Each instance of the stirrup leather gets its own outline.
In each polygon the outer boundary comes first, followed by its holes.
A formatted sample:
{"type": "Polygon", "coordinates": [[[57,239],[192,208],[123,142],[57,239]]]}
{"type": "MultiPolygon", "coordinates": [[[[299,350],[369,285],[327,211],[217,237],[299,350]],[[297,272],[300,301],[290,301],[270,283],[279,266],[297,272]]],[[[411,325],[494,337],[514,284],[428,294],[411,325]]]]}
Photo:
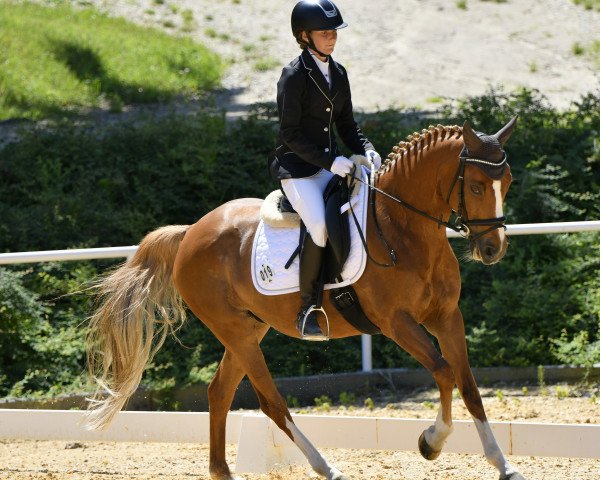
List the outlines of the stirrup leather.
{"type": "Polygon", "coordinates": [[[328,317],[323,307],[318,307],[315,305],[311,305],[305,312],[299,329],[301,334],[301,340],[318,341],[329,341],[329,322],[328,317]],[[315,335],[305,334],[304,332],[308,315],[313,312],[319,312],[323,314],[325,318],[326,322],[326,331],[321,335],[315,335]]]}

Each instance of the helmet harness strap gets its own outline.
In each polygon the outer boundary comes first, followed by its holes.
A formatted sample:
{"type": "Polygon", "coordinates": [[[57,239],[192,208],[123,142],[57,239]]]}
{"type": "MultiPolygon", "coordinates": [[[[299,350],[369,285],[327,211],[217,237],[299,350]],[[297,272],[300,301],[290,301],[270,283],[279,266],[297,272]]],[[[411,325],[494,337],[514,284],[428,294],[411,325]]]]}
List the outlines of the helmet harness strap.
{"type": "Polygon", "coordinates": [[[312,36],[312,32],[310,31],[306,31],[306,34],[309,41],[308,42],[308,47],[312,50],[319,54],[320,56],[325,58],[327,62],[329,55],[323,53],[317,49],[314,43],[312,36]]]}

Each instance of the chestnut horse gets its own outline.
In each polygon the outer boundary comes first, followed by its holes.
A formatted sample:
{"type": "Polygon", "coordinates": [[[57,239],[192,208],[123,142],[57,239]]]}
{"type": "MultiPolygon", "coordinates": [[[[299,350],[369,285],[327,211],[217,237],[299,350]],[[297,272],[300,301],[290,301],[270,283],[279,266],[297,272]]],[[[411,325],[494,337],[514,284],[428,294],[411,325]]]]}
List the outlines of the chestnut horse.
{"type": "MultiPolygon", "coordinates": [[[[423,457],[436,459],[452,429],[451,399],[455,384],[474,420],[488,461],[499,470],[501,479],[524,480],[506,460],[491,431],[468,360],[463,318],[458,305],[461,283],[458,262],[448,242],[444,225],[451,224],[468,238],[473,259],[490,265],[502,259],[507,247],[502,206],[512,178],[503,148],[517,122],[515,117],[493,136],[475,133],[466,121],[463,128],[438,126],[410,136],[408,142],[401,141],[375,175],[376,204],[368,219],[366,240],[371,257],[384,262],[395,256],[392,267],[383,269],[372,261],[354,286],[366,315],[384,334],[409,353],[431,373],[439,389],[441,407],[434,424],[424,431],[418,442],[423,457]],[[442,353],[438,352],[422,327],[437,337],[442,353]]],[[[260,199],[236,199],[214,209],[192,226],[166,226],[146,235],[133,258],[99,282],[100,304],[91,321],[88,336],[88,365],[100,385],[89,409],[89,427],[106,427],[138,387],[143,371],[168,334],[185,320],[185,303],[225,346],[225,353],[208,390],[210,410],[210,475],[213,480],[234,480],[225,458],[225,427],[227,414],[240,381],[247,375],[258,397],[261,409],[299,447],[317,473],[329,480],[346,478],[316,450],[294,423],[284,399],[277,390],[259,345],[270,327],[288,336],[299,337],[294,322],[300,300],[298,293],[266,297],[255,290],[251,277],[251,254],[254,235],[259,221],[260,199]]],[[[343,319],[325,296],[323,305],[329,315],[331,339],[361,334],[343,319]]]]}

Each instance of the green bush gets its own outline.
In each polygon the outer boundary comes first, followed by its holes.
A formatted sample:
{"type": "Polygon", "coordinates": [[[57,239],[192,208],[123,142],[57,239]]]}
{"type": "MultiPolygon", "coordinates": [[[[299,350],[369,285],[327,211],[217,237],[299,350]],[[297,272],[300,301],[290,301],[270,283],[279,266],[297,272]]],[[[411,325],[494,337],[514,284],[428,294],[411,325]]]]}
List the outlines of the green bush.
{"type": "MultiPolygon", "coordinates": [[[[205,112],[156,118],[141,118],[104,127],[74,127],[67,123],[22,131],[18,140],[0,149],[0,251],[20,251],[137,244],[145,233],[165,224],[191,223],[229,198],[262,197],[277,186],[268,179],[265,159],[274,142],[277,123],[273,104],[257,105],[249,118],[228,124],[222,115],[205,112]]],[[[513,237],[505,260],[491,267],[471,262],[462,265],[462,305],[473,366],[584,363],[596,358],[600,305],[600,245],[598,233],[513,237]]],[[[390,110],[361,116],[361,126],[383,155],[408,134],[434,123],[461,124],[466,117],[478,131],[495,132],[514,114],[520,114],[519,125],[507,147],[514,180],[505,208],[510,223],[599,219],[600,95],[591,93],[565,113],[554,110],[535,90],[510,93],[494,92],[464,101],[456,108],[446,108],[438,118],[422,118],[412,112],[390,110]]],[[[53,393],[83,389],[83,327],[92,307],[86,294],[76,294],[86,282],[115,262],[65,262],[0,269],[0,395],[53,393]]],[[[198,319],[191,318],[179,332],[179,341],[170,338],[144,376],[145,385],[165,389],[209,381],[224,349],[198,319]]],[[[270,332],[263,342],[265,356],[275,376],[286,376],[358,370],[360,366],[360,338],[356,337],[317,345],[270,332]]],[[[375,368],[417,366],[416,362],[389,340],[377,335],[373,340],[375,368]]],[[[464,240],[451,241],[458,253],[465,248],[464,240]]]]}
{"type": "Polygon", "coordinates": [[[0,267],[0,396],[19,396],[37,394],[52,394],[82,390],[87,378],[81,376],[84,353],[84,330],[80,325],[89,311],[88,298],[59,297],[61,293],[71,290],[83,278],[87,278],[93,273],[84,265],[72,264],[62,273],[63,268],[60,263],[46,265],[36,270],[13,271],[0,267]]]}

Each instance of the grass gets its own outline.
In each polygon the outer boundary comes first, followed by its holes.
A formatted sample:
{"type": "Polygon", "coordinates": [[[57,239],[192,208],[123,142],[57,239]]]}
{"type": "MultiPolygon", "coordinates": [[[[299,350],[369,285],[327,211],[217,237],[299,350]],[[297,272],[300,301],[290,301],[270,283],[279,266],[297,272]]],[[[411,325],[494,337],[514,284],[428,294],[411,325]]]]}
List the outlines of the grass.
{"type": "Polygon", "coordinates": [[[570,396],[570,391],[568,387],[559,385],[556,388],[556,394],[558,399],[562,399],[566,398],[570,396]]]}
{"type": "Polygon", "coordinates": [[[185,32],[190,32],[197,28],[197,24],[194,18],[193,12],[189,9],[186,9],[181,12],[183,23],[182,30],[185,32]]]}
{"type": "Polygon", "coordinates": [[[210,38],[214,39],[218,38],[224,41],[227,41],[231,39],[229,35],[227,33],[223,33],[219,34],[214,28],[210,27],[209,27],[204,30],[204,34],[210,38]]]}
{"type": "Polygon", "coordinates": [[[137,26],[122,19],[109,17],[93,9],[76,10],[61,2],[50,8],[30,3],[1,1],[0,18],[0,119],[23,118],[38,119],[103,106],[108,98],[111,105],[167,101],[177,95],[195,94],[218,86],[225,66],[218,56],[187,38],[176,38],[158,30],[137,26]]]}
{"type": "Polygon", "coordinates": [[[330,398],[326,395],[322,395],[321,397],[318,397],[314,399],[315,405],[315,409],[318,411],[329,412],[331,409],[332,402],[330,398]]]}
{"type": "Polygon", "coordinates": [[[267,71],[272,69],[278,66],[280,63],[278,60],[272,57],[265,57],[260,59],[254,64],[254,66],[255,70],[260,71],[267,71]]]}
{"type": "Polygon", "coordinates": [[[463,10],[467,10],[467,1],[465,0],[457,0],[456,3],[456,7],[463,10]]]}
{"type": "Polygon", "coordinates": [[[444,100],[444,98],[440,96],[435,96],[427,98],[426,102],[429,103],[442,103],[444,100]]]}
{"type": "Polygon", "coordinates": [[[572,53],[577,56],[582,56],[585,51],[584,47],[578,42],[575,42],[572,46],[572,53]]]}
{"type": "Polygon", "coordinates": [[[596,40],[594,41],[593,41],[588,49],[588,53],[592,58],[595,64],[597,69],[600,70],[600,40],[596,40]]]}
{"type": "Polygon", "coordinates": [[[600,0],[573,0],[573,4],[574,3],[583,7],[587,10],[593,10],[600,11],[600,0]]]}

